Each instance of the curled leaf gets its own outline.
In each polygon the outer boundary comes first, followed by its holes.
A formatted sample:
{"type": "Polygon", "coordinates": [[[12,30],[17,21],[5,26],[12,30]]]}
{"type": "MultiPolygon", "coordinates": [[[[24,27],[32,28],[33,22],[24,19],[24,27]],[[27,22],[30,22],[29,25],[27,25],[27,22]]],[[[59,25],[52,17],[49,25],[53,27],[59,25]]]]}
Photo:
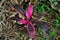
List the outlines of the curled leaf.
{"type": "Polygon", "coordinates": [[[36,32],[34,26],[31,22],[28,22],[27,25],[27,27],[26,27],[30,36],[30,37],[34,38],[36,34],[36,32]]]}

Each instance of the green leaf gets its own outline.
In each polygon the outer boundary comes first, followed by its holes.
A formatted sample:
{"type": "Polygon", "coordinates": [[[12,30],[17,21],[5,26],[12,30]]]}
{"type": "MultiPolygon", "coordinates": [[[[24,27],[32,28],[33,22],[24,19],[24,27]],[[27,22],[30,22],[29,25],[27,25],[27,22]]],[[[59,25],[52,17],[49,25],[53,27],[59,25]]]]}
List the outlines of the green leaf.
{"type": "Polygon", "coordinates": [[[41,40],[45,40],[44,36],[43,38],[42,36],[41,40]]]}
{"type": "Polygon", "coordinates": [[[36,0],[36,4],[38,1],[39,0],[36,0]]]}
{"type": "Polygon", "coordinates": [[[56,33],[54,32],[50,32],[50,36],[56,36],[56,33]]]}
{"type": "Polygon", "coordinates": [[[39,35],[43,34],[41,32],[41,29],[39,28],[37,28],[37,33],[38,31],[39,35]]]}
{"type": "Polygon", "coordinates": [[[45,11],[45,7],[44,9],[45,5],[46,4],[42,4],[42,6],[40,6],[40,10],[44,13],[45,11]]]}
{"type": "Polygon", "coordinates": [[[56,20],[56,23],[55,23],[57,27],[60,26],[60,24],[59,20],[56,20]]]}
{"type": "Polygon", "coordinates": [[[19,36],[19,40],[21,40],[22,34],[22,32],[19,32],[18,35],[19,36]]]}
{"type": "Polygon", "coordinates": [[[34,11],[38,11],[36,12],[40,13],[40,7],[38,4],[36,6],[35,4],[34,11]]]}

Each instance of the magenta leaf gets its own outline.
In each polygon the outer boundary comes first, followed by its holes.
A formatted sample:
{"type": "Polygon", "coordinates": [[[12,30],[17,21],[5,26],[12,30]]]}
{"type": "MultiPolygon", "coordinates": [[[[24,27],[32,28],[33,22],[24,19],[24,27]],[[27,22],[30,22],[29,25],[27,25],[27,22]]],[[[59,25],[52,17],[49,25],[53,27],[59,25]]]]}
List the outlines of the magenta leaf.
{"type": "Polygon", "coordinates": [[[36,33],[34,26],[31,22],[28,22],[27,25],[27,27],[26,27],[28,31],[29,36],[33,38],[35,37],[36,33]]]}
{"type": "Polygon", "coordinates": [[[23,24],[25,24],[29,21],[22,19],[19,21],[23,24]]]}
{"type": "Polygon", "coordinates": [[[30,19],[32,15],[33,10],[33,6],[31,5],[29,6],[28,7],[26,11],[26,15],[27,19],[30,19]]]}

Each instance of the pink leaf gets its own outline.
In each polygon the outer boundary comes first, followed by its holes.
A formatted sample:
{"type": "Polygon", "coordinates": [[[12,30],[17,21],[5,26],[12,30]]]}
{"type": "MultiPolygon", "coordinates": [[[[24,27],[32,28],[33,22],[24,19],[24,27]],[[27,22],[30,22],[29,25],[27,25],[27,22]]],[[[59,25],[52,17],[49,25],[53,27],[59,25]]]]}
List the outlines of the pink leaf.
{"type": "Polygon", "coordinates": [[[29,6],[28,7],[26,11],[26,15],[27,19],[30,19],[32,15],[33,10],[33,6],[31,5],[29,6]]]}
{"type": "Polygon", "coordinates": [[[30,37],[34,38],[36,34],[36,32],[34,26],[31,22],[28,22],[27,25],[27,27],[26,27],[28,31],[30,37]]]}
{"type": "Polygon", "coordinates": [[[19,21],[23,24],[26,24],[27,22],[27,20],[20,19],[22,20],[19,21]]]}

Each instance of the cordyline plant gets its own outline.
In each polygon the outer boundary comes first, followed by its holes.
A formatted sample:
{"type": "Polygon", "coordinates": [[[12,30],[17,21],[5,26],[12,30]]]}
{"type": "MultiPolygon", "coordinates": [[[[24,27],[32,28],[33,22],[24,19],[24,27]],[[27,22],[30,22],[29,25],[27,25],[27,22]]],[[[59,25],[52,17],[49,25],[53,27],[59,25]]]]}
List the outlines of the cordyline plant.
{"type": "Polygon", "coordinates": [[[31,22],[31,18],[33,13],[33,5],[29,5],[26,11],[26,12],[21,8],[20,7],[18,4],[14,4],[12,7],[13,9],[20,13],[27,18],[24,19],[19,17],[11,17],[10,20],[13,19],[11,20],[21,21],[19,22],[26,25],[26,28],[30,37],[34,38],[36,35],[36,28],[39,27],[41,28],[43,32],[48,33],[49,33],[48,28],[49,30],[47,23],[46,23],[42,21],[38,21],[37,19],[33,19],[31,22]],[[32,24],[36,23],[36,26],[38,27],[36,27],[32,24]]]}

